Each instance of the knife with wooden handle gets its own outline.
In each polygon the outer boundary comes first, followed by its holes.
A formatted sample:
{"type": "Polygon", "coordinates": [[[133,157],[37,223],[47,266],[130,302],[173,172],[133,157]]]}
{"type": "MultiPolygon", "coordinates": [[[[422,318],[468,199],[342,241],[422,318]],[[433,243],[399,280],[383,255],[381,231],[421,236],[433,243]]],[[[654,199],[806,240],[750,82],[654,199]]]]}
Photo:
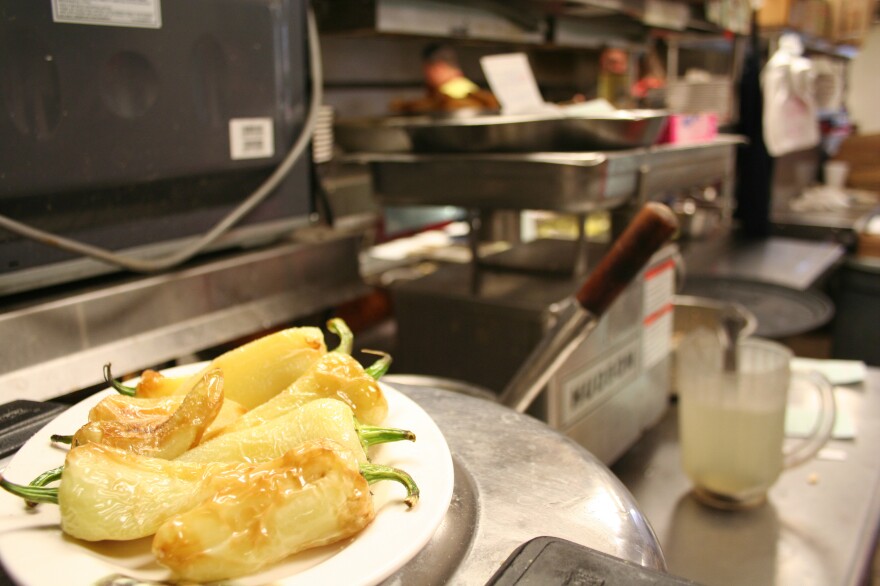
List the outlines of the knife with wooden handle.
{"type": "Polygon", "coordinates": [[[519,412],[524,412],[537,396],[560,366],[593,330],[603,314],[646,265],[651,258],[678,231],[678,222],[674,213],[665,205],[655,202],[649,202],[643,206],[575,294],[558,303],[556,322],[548,331],[517,372],[500,396],[499,401],[519,412]]]}

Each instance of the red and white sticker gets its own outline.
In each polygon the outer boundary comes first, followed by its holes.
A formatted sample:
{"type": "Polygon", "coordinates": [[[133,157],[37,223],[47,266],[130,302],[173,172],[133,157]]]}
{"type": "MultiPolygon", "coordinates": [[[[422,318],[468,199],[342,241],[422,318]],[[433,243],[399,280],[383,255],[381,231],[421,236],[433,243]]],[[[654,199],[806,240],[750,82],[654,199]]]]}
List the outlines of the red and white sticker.
{"type": "Polygon", "coordinates": [[[673,328],[673,303],[675,279],[675,262],[670,259],[651,268],[646,272],[645,277],[643,304],[643,326],[642,347],[643,369],[647,370],[665,358],[670,353],[673,328]]]}

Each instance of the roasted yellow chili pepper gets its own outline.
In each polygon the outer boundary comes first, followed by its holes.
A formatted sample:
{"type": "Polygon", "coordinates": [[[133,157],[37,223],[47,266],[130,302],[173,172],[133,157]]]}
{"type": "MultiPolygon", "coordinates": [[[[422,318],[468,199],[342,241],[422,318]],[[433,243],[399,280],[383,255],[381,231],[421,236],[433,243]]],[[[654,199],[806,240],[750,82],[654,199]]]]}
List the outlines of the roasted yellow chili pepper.
{"type": "Polygon", "coordinates": [[[72,437],[72,445],[77,446],[89,443],[99,443],[146,455],[168,459],[175,458],[197,444],[220,411],[223,400],[224,379],[219,370],[214,369],[204,373],[172,414],[163,418],[148,418],[137,420],[90,421],[81,427],[72,437]]]}
{"type": "Polygon", "coordinates": [[[177,577],[198,582],[220,580],[246,575],[305,549],[335,542],[358,533],[374,519],[375,513],[369,487],[369,481],[381,479],[381,473],[374,476],[368,468],[359,467],[357,457],[326,440],[308,443],[267,464],[256,466],[237,483],[228,484],[211,498],[165,522],[155,534],[152,550],[158,562],[172,570],[177,577]]]}
{"type": "Polygon", "coordinates": [[[291,385],[263,404],[250,410],[225,429],[221,430],[221,434],[236,432],[260,425],[312,401],[322,398],[333,398],[343,401],[351,408],[358,420],[367,424],[378,425],[386,418],[388,409],[387,401],[377,381],[352,357],[346,354],[331,352],[319,358],[311,368],[291,385]]]}
{"type": "Polygon", "coordinates": [[[186,394],[207,370],[220,369],[223,373],[225,381],[225,393],[228,398],[250,409],[264,402],[288,386],[302,375],[326,350],[323,334],[320,329],[312,327],[297,327],[283,330],[257,339],[224,353],[213,360],[199,374],[173,377],[167,377],[155,371],[145,371],[139,384],[133,389],[113,381],[107,364],[104,369],[105,380],[121,393],[144,397],[155,397],[186,394]]]}
{"type": "Polygon", "coordinates": [[[328,438],[338,443],[356,455],[361,463],[368,463],[367,451],[370,445],[403,440],[415,441],[415,436],[411,431],[376,427],[359,423],[348,405],[336,399],[317,399],[257,426],[222,434],[191,449],[179,456],[178,461],[209,463],[207,462],[239,462],[244,461],[254,463],[274,459],[306,442],[322,438],[328,438]]]}
{"type": "MultiPolygon", "coordinates": [[[[283,470],[282,474],[300,474],[299,470],[307,466],[315,445],[322,446],[321,452],[328,450],[346,452],[330,439],[301,446],[283,457],[257,465],[241,463],[222,463],[200,464],[151,458],[99,444],[89,444],[71,449],[66,458],[59,487],[21,486],[0,477],[0,486],[9,492],[33,502],[54,503],[60,506],[62,530],[70,536],[88,541],[111,540],[131,540],[153,535],[169,518],[190,510],[218,495],[226,494],[233,498],[237,490],[255,484],[264,476],[283,470]]],[[[418,500],[418,487],[406,473],[389,467],[369,464],[358,467],[356,457],[350,454],[339,458],[345,467],[360,471],[368,481],[388,479],[402,483],[407,489],[406,503],[411,506],[418,500]]],[[[276,499],[284,495],[267,495],[267,498],[276,499]]]]}
{"type": "MultiPolygon", "coordinates": [[[[112,394],[104,398],[94,407],[89,411],[89,422],[103,421],[140,422],[146,425],[151,421],[155,423],[170,416],[179,408],[185,397],[184,395],[150,398],[112,394]]],[[[247,411],[243,406],[233,401],[224,398],[219,412],[214,420],[209,426],[201,438],[203,442],[217,435],[219,431],[228,426],[247,411]]]]}

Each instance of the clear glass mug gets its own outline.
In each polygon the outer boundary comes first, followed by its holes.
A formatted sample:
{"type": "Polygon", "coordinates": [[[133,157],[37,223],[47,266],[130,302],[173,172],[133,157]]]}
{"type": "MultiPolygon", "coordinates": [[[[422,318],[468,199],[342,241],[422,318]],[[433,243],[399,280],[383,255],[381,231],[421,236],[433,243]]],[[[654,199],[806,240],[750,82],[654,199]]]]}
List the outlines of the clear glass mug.
{"type": "Polygon", "coordinates": [[[683,469],[694,485],[694,495],[703,503],[720,508],[731,509],[749,508],[764,503],[768,491],[784,469],[798,465],[813,457],[831,436],[836,412],[832,385],[818,373],[792,373],[790,369],[791,351],[781,344],[757,338],[743,338],[737,345],[736,371],[725,371],[722,344],[715,332],[700,328],[685,338],[677,349],[677,383],[679,395],[679,427],[683,469]],[[789,450],[784,450],[785,418],[789,386],[793,377],[807,377],[820,398],[820,414],[811,434],[789,450]]]}

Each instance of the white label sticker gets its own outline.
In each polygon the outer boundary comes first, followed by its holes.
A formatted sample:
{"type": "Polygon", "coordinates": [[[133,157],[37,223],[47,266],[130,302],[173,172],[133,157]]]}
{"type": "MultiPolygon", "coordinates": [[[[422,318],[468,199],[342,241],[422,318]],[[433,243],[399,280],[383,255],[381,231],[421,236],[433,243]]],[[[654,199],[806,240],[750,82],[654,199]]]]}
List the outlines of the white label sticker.
{"type": "Polygon", "coordinates": [[[160,0],[52,0],[53,19],[55,22],[125,27],[154,28],[161,28],[161,9],[160,0]]]}
{"type": "Polygon", "coordinates": [[[561,384],[563,403],[563,420],[566,425],[575,420],[596,405],[612,395],[635,378],[639,371],[639,348],[637,339],[612,353],[598,363],[576,373],[561,384]]]}
{"type": "Polygon", "coordinates": [[[647,270],[645,277],[643,304],[643,322],[642,351],[644,368],[649,369],[668,355],[671,349],[671,344],[673,329],[673,318],[674,275],[675,263],[671,259],[647,270]]]}
{"type": "Polygon", "coordinates": [[[272,119],[267,117],[259,118],[238,118],[229,120],[230,155],[233,160],[273,157],[274,153],[274,131],[272,119]]]}

